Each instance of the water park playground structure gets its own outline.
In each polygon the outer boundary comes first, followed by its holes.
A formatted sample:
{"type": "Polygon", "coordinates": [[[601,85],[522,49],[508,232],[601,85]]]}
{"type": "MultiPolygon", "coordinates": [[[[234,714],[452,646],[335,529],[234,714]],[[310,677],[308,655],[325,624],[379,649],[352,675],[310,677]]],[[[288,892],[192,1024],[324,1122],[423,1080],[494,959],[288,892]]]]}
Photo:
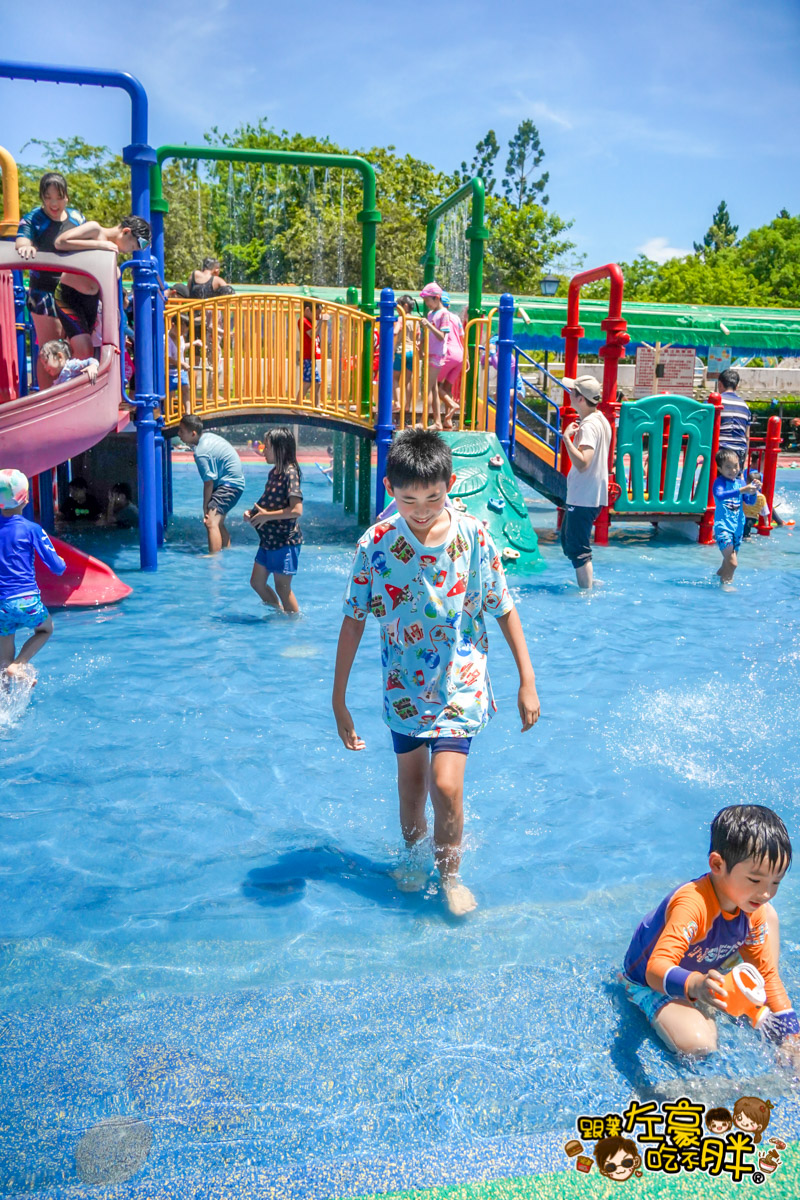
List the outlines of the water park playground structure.
{"type": "MultiPolygon", "coordinates": [[[[153,222],[153,249],[138,250],[122,270],[132,270],[136,380],[133,420],[136,430],[141,567],[154,571],[172,507],[171,441],[183,412],[192,411],[211,427],[265,417],[326,427],[334,431],[333,497],[364,524],[384,506],[383,480],[386,455],[395,428],[430,420],[428,327],[417,315],[403,316],[402,346],[410,323],[411,363],[403,355],[395,398],[394,355],[395,295],[387,287],[375,306],[375,244],[379,221],[374,168],[359,156],[217,147],[147,146],[147,99],[140,82],[123,73],[0,62],[0,77],[123,88],[132,99],[132,137],[122,156],[131,166],[132,210],[153,222]],[[163,162],[176,159],[296,164],[356,171],[363,187],[361,291],[349,288],[346,303],[323,303],[310,296],[246,293],[199,301],[165,301],[163,162]],[[177,346],[185,330],[189,383],[170,388],[169,334],[177,346]],[[303,383],[303,315],[319,332],[311,383],[303,383]],[[377,449],[377,477],[373,503],[371,475],[373,441],[377,449]]],[[[561,383],[515,341],[515,299],[506,293],[488,310],[481,291],[485,239],[483,181],[474,178],[435,208],[428,219],[424,268],[426,282],[436,271],[436,231],[443,214],[470,199],[469,284],[464,357],[452,434],[459,502],[491,526],[511,571],[543,565],[515,474],[563,509],[569,463],[561,432],[576,416],[561,383]],[[519,382],[524,371],[528,388],[548,402],[545,417],[524,403],[519,382]]],[[[603,398],[600,406],[614,430],[609,458],[610,496],[594,527],[597,543],[607,544],[611,520],[694,520],[700,525],[700,542],[712,541],[714,460],[719,438],[719,399],[704,404],[683,396],[661,395],[621,404],[617,401],[617,366],[630,338],[622,311],[624,279],[615,263],[576,274],[570,282],[563,338],[566,377],[578,375],[581,287],[601,279],[610,279],[608,314],[602,321],[603,398]]],[[[53,469],[128,425],[128,401],[119,379],[121,294],[106,253],[71,253],[70,269],[96,278],[103,298],[101,373],[96,387],[75,381],[42,394],[29,389],[27,364],[36,354],[20,262],[12,242],[19,216],[15,165],[3,151],[4,213],[0,246],[0,430],[6,459],[39,480],[37,510],[44,525],[53,525],[53,469]]],[[[780,433],[780,419],[771,417],[765,445],[754,448],[771,510],[780,433]]],[[[39,254],[37,270],[63,270],[64,256],[39,254]]],[[[758,532],[769,534],[770,520],[762,517],[758,532]]]]}

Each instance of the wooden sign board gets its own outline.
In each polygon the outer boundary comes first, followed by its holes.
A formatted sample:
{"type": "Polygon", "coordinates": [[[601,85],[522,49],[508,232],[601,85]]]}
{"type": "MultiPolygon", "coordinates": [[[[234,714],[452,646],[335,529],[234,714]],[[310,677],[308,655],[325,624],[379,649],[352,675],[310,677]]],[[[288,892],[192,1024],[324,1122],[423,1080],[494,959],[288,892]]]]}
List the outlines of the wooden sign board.
{"type": "Polygon", "coordinates": [[[691,347],[660,346],[652,347],[642,345],[637,349],[634,391],[634,398],[640,398],[656,394],[674,394],[694,398],[695,349],[691,347]]]}

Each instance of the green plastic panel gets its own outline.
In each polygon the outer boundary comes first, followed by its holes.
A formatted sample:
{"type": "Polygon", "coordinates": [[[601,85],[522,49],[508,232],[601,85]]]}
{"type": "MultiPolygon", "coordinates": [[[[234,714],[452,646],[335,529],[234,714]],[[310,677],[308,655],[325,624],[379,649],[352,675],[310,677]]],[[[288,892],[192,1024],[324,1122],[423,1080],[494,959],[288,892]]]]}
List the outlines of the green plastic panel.
{"type": "Polygon", "coordinates": [[[537,535],[531,524],[524,498],[496,435],[482,433],[470,434],[445,432],[443,436],[451,447],[456,481],[450,493],[452,499],[461,501],[469,513],[485,523],[502,556],[505,549],[513,554],[502,558],[507,575],[524,575],[543,570],[545,566],[539,548],[537,535]],[[491,459],[499,460],[499,466],[490,466],[491,459]]]}
{"type": "Polygon", "coordinates": [[[614,506],[615,513],[630,512],[699,515],[706,510],[710,472],[715,409],[712,404],[699,403],[686,397],[668,394],[622,403],[617,438],[616,477],[621,493],[614,506]],[[668,426],[668,441],[664,446],[664,432],[668,426]]]}

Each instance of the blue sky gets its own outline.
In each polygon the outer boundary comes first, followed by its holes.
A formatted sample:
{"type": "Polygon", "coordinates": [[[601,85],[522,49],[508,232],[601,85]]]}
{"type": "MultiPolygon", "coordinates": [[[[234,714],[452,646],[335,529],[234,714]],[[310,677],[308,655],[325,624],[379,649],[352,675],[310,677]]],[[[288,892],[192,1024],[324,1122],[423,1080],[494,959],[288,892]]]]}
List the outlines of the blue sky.
{"type": "MultiPolygon", "coordinates": [[[[574,221],[572,236],[588,265],[632,257],[642,248],[658,259],[690,248],[706,229],[718,201],[724,197],[741,233],[770,220],[782,206],[799,211],[800,171],[795,143],[800,97],[800,0],[619,0],[611,6],[585,0],[462,0],[447,5],[411,0],[390,5],[350,0],[277,4],[275,0],[141,0],[123,5],[83,0],[79,11],[50,0],[37,0],[34,21],[24,4],[9,5],[3,20],[3,58],[124,69],[138,76],[149,93],[151,144],[197,142],[212,124],[224,130],[265,115],[277,128],[328,136],[351,149],[390,144],[447,170],[471,158],[475,143],[492,127],[502,143],[499,165],[504,166],[506,144],[523,118],[535,120],[546,152],[551,209],[574,221]]],[[[26,140],[75,135],[119,149],[129,140],[129,101],[119,92],[0,80],[0,142],[24,162],[26,140]]]]}

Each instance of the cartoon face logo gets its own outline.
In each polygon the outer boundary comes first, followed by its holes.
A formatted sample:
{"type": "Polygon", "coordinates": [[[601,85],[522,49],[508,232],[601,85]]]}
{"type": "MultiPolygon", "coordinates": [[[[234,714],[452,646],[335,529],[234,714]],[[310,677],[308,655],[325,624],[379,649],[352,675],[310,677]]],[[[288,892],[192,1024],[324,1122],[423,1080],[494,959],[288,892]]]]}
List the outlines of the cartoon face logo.
{"type": "Polygon", "coordinates": [[[760,1142],[762,1133],[768,1126],[773,1105],[770,1101],[765,1101],[755,1097],[742,1097],[736,1101],[733,1111],[733,1124],[739,1129],[746,1133],[751,1134],[755,1143],[760,1142]]]}
{"type": "Polygon", "coordinates": [[[387,690],[399,689],[403,688],[401,673],[399,668],[394,668],[387,674],[387,690]]]}
{"type": "Polygon", "coordinates": [[[420,562],[423,567],[429,567],[434,565],[436,561],[436,555],[424,555],[424,554],[420,556],[420,562]]]}
{"type": "Polygon", "coordinates": [[[484,606],[487,610],[493,610],[499,607],[505,594],[505,588],[502,595],[492,590],[487,593],[484,606]]]}
{"type": "Polygon", "coordinates": [[[369,574],[365,572],[358,572],[353,577],[353,582],[358,585],[367,585],[369,582],[369,574]]]}
{"type": "Polygon", "coordinates": [[[718,1135],[722,1135],[728,1132],[731,1128],[733,1119],[731,1113],[725,1108],[715,1108],[710,1110],[706,1113],[705,1122],[708,1129],[712,1134],[718,1135]]]}
{"type": "Polygon", "coordinates": [[[373,569],[383,577],[391,573],[387,567],[385,554],[381,551],[375,551],[372,556],[371,560],[373,569]]]}
{"type": "Polygon", "coordinates": [[[595,1157],[600,1173],[607,1178],[619,1182],[623,1182],[630,1178],[641,1166],[641,1159],[636,1144],[633,1140],[616,1136],[604,1138],[597,1142],[594,1152],[595,1157]]]}

